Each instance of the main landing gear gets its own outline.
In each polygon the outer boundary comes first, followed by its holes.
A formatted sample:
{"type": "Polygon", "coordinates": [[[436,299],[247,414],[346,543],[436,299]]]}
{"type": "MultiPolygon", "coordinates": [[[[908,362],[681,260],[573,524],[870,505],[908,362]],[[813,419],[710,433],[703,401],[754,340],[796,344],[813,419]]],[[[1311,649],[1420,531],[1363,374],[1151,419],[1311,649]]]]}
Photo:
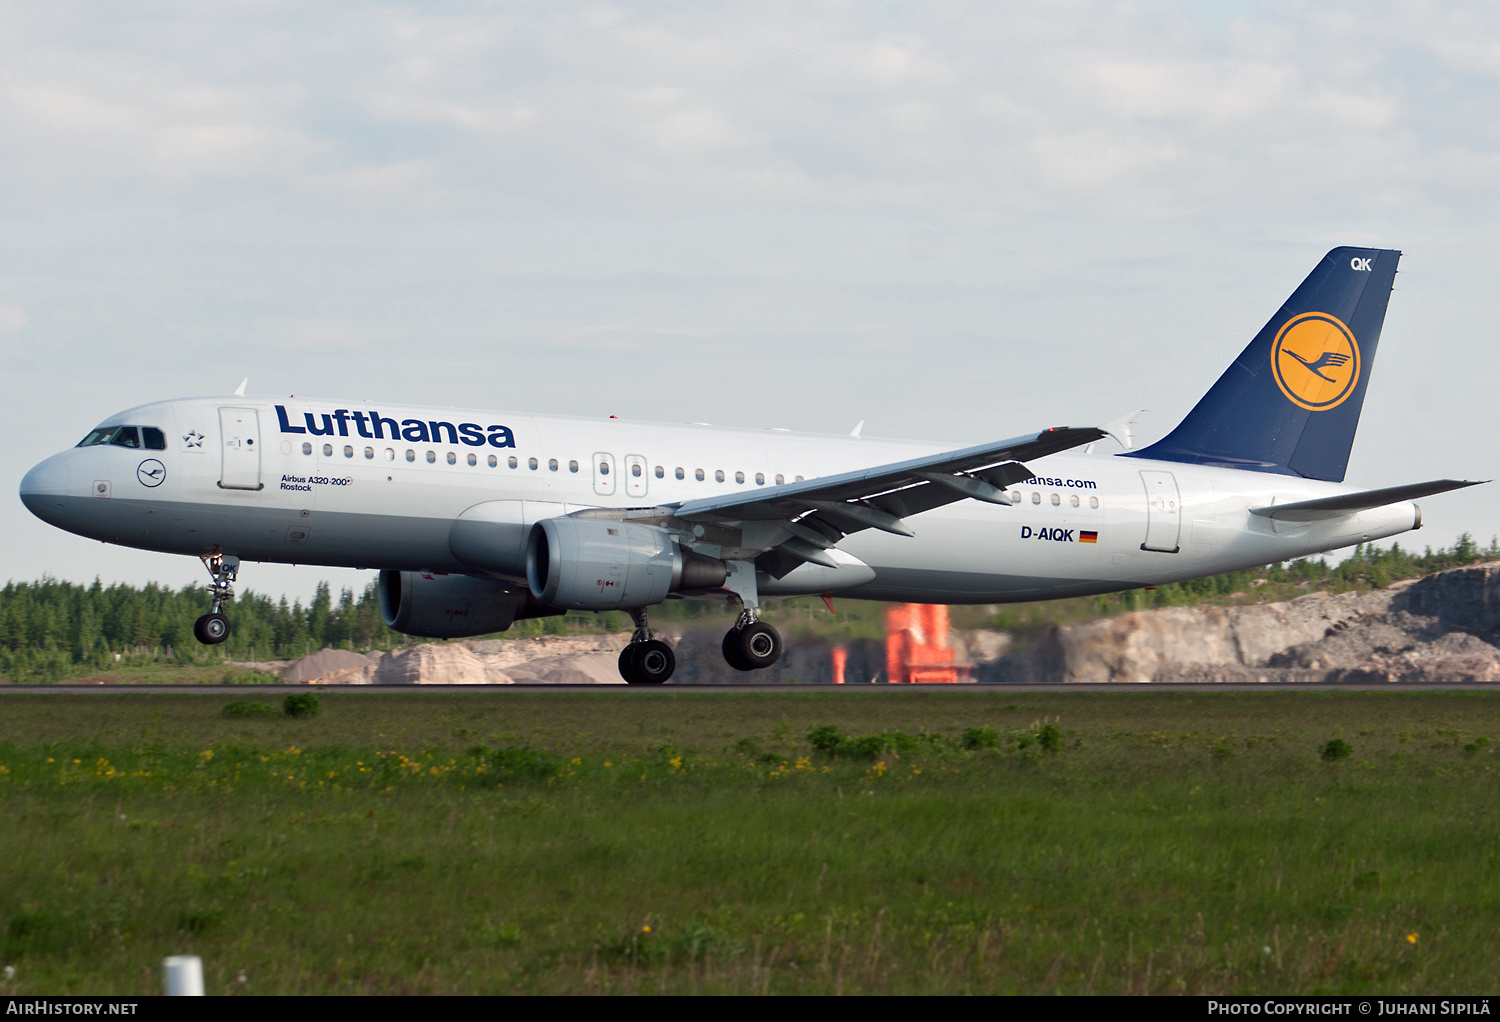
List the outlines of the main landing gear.
{"type": "Polygon", "coordinates": [[[737,670],[744,672],[768,668],[778,660],[783,648],[781,636],[772,626],[758,620],[757,611],[746,609],[741,614],[734,628],[725,634],[721,647],[725,660],[737,670]]]}
{"type": "Polygon", "coordinates": [[[753,563],[742,561],[730,561],[728,576],[723,586],[737,597],[742,609],[736,624],[724,637],[721,648],[726,661],[735,669],[744,672],[769,668],[779,659],[783,646],[781,636],[773,627],[759,620],[758,590],[753,563]]]}
{"type": "Polygon", "coordinates": [[[635,626],[631,642],[622,651],[618,660],[620,674],[628,684],[664,684],[675,671],[675,654],[667,643],[653,638],[649,627],[646,610],[641,608],[629,611],[635,626]]]}
{"type": "Polygon", "coordinates": [[[201,557],[212,578],[212,583],[207,587],[212,596],[212,607],[210,612],[197,619],[194,625],[194,634],[198,641],[206,645],[214,645],[224,642],[230,635],[230,623],[222,611],[223,605],[233,599],[233,586],[240,562],[237,557],[215,553],[201,557]]]}

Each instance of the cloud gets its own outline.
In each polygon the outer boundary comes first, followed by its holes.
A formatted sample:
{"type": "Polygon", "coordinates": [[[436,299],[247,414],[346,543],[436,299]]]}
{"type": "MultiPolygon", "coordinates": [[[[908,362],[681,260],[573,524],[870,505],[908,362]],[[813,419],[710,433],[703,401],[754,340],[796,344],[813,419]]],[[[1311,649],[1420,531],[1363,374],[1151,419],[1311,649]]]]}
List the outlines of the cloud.
{"type": "Polygon", "coordinates": [[[1183,10],[1081,2],[1024,10],[977,3],[939,9],[812,5],[658,7],[631,3],[487,7],[335,7],[312,12],[260,6],[223,7],[156,21],[125,15],[93,32],[70,31],[98,16],[85,5],[24,9],[0,44],[0,127],[8,141],[2,174],[21,193],[163,194],[213,187],[221,197],[373,212],[393,201],[455,211],[488,205],[558,212],[569,206],[625,214],[731,207],[1066,212],[1092,207],[1174,218],[1219,202],[1284,216],[1348,205],[1348,178],[1331,168],[1353,153],[1401,180],[1388,200],[1366,191],[1356,201],[1454,203],[1452,166],[1483,163],[1498,150],[1493,53],[1500,52],[1500,17],[1483,8],[1323,5],[1314,11],[1254,6],[1224,27],[1201,25],[1183,10]],[[1433,121],[1464,101],[1479,111],[1438,156],[1419,141],[1433,121]],[[1439,99],[1424,63],[1454,78],[1439,99]]]}

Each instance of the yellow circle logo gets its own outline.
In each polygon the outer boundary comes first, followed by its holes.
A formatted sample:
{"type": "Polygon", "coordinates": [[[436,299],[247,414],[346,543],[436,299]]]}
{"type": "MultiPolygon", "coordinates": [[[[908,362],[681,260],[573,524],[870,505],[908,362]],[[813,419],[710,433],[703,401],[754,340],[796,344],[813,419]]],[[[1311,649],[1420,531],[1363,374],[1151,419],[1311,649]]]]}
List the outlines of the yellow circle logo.
{"type": "Polygon", "coordinates": [[[1343,402],[1352,392],[1360,376],[1360,353],[1355,337],[1346,325],[1334,316],[1319,312],[1308,312],[1292,318],[1282,327],[1272,347],[1271,364],[1277,384],[1287,398],[1300,407],[1314,411],[1330,410],[1343,402]]]}

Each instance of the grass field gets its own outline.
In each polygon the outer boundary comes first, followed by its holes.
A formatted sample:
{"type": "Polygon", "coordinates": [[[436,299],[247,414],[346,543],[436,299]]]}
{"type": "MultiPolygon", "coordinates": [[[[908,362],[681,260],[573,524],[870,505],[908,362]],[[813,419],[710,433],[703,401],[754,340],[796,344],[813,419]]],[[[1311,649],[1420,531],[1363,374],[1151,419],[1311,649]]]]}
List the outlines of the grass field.
{"type": "Polygon", "coordinates": [[[963,690],[813,692],[323,693],[320,716],[225,718],[225,703],[257,697],[253,687],[223,694],[0,696],[0,958],[16,972],[0,993],[153,993],[164,954],[201,954],[210,993],[353,992],[1491,992],[1500,982],[1494,947],[1500,852],[1493,740],[1500,738],[1500,695],[1483,692],[990,692],[963,690]],[[819,752],[808,733],[827,724],[864,739],[819,752]],[[1329,762],[1319,753],[1336,737],[1351,753],[1329,762]]]}

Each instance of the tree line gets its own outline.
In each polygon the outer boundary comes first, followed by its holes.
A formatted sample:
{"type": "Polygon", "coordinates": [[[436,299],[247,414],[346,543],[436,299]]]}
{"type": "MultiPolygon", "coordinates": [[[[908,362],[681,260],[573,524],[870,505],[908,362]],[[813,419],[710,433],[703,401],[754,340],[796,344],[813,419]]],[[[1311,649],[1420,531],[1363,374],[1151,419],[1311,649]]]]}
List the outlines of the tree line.
{"type": "Polygon", "coordinates": [[[335,602],[327,582],[320,584],[310,605],[248,591],[228,605],[233,627],[229,639],[219,647],[202,647],[193,637],[193,622],[208,609],[209,597],[203,588],[189,585],[177,590],[151,582],[140,588],[122,583],[105,587],[97,579],[88,586],[46,578],[36,582],[10,582],[0,589],[0,677],[15,681],[48,681],[106,669],[122,662],[146,659],[198,663],[227,660],[294,659],[328,646],[357,649],[386,648],[404,638],[383,624],[374,582],[357,595],[346,587],[335,602]]]}
{"type": "MultiPolygon", "coordinates": [[[[239,661],[292,660],[329,646],[357,650],[388,649],[409,639],[384,625],[374,581],[358,593],[345,587],[336,602],[327,582],[320,583],[309,605],[247,591],[229,606],[233,632],[222,646],[203,647],[193,638],[193,622],[209,608],[205,589],[191,585],[178,589],[157,585],[84,585],[45,578],[35,582],[10,582],[0,589],[0,682],[46,682],[95,673],[123,664],[166,661],[184,665],[239,661]]],[[[1416,554],[1399,547],[1359,546],[1340,564],[1306,559],[1123,593],[1009,607],[990,618],[990,626],[1023,633],[1045,625],[1155,607],[1188,605],[1219,599],[1265,584],[1275,593],[1314,586],[1335,591],[1380,587],[1396,581],[1500,557],[1500,541],[1482,548],[1466,533],[1450,548],[1416,554]]],[[[628,629],[626,615],[576,613],[518,622],[505,638],[628,629]]],[[[653,621],[691,623],[702,617],[724,617],[731,608],[694,601],[672,601],[653,610],[653,621]]]]}

